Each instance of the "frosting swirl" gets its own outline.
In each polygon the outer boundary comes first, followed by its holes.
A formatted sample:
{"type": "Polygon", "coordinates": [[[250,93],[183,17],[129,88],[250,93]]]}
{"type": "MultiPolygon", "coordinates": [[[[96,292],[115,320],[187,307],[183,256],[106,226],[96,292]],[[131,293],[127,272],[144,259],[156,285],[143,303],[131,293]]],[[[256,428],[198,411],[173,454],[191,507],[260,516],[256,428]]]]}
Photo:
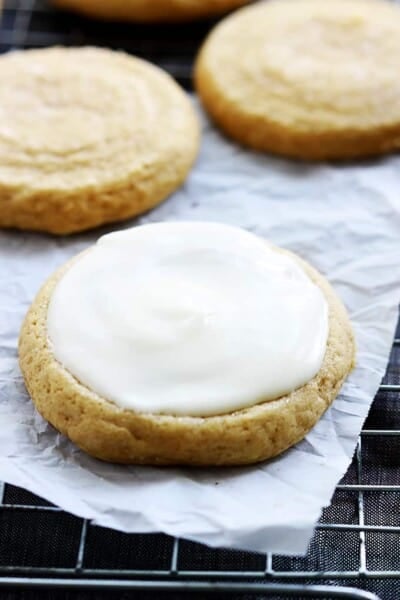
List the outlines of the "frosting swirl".
{"type": "Polygon", "coordinates": [[[120,407],[140,412],[184,416],[208,416],[227,413],[281,396],[305,384],[318,372],[324,358],[328,333],[328,307],[324,295],[293,258],[271,246],[253,234],[235,227],[215,223],[195,222],[150,224],[107,235],[72,264],[56,286],[48,308],[48,336],[56,359],[83,384],[120,407]]]}

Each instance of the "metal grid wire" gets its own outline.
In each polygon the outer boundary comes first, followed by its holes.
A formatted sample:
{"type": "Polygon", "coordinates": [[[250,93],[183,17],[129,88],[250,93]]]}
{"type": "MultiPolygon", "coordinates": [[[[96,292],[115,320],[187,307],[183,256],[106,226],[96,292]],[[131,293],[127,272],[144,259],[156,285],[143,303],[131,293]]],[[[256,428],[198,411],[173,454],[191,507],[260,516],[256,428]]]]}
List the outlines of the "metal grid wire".
{"type": "Polygon", "coordinates": [[[74,15],[55,11],[43,0],[3,0],[3,15],[0,30],[0,52],[15,48],[38,48],[53,45],[64,45],[69,46],[92,45],[121,49],[152,61],[165,69],[186,88],[191,88],[191,74],[193,59],[200,44],[214,22],[206,22],[180,25],[152,25],[112,24],[81,18],[74,15]]]}
{"type": "MultiPolygon", "coordinates": [[[[129,535],[93,526],[87,521],[75,517],[24,490],[0,483],[0,593],[7,588],[7,600],[19,588],[30,589],[36,598],[36,589],[80,590],[79,598],[83,600],[82,591],[130,590],[129,598],[163,598],[187,598],[197,591],[202,598],[217,593],[229,598],[273,598],[283,600],[287,598],[348,598],[394,600],[400,597],[400,322],[388,369],[362,433],[352,465],[337,489],[331,506],[325,510],[305,558],[264,555],[228,550],[211,550],[201,545],[159,534],[129,535]]],[[[70,45],[90,44],[122,49],[151,60],[167,70],[185,87],[190,88],[192,63],[196,50],[213,23],[205,23],[181,26],[142,26],[101,23],[54,11],[41,0],[5,0],[0,28],[0,52],[15,48],[42,47],[55,44],[70,45]]]]}

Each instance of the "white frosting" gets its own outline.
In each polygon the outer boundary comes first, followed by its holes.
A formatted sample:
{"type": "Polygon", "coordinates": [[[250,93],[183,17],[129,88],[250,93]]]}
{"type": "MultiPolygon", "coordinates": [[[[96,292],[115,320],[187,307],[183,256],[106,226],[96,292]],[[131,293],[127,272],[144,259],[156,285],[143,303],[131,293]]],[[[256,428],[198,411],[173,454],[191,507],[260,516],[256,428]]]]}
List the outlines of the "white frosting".
{"type": "Polygon", "coordinates": [[[328,332],[328,308],[324,295],[294,260],[270,247],[263,240],[241,229],[215,223],[177,222],[151,224],[104,236],[74,263],[55,287],[48,310],[48,336],[56,359],[83,384],[121,407],[140,412],[178,415],[207,416],[226,413],[286,394],[308,382],[320,369],[325,354],[328,332]]]}

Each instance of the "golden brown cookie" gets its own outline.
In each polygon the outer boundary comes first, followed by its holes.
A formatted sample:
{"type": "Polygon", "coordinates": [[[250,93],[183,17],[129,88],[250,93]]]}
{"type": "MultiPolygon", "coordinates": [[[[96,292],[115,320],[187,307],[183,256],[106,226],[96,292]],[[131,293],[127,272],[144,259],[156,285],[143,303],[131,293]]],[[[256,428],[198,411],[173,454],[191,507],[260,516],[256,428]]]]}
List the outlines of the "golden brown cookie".
{"type": "Polygon", "coordinates": [[[255,149],[306,159],[345,159],[389,152],[400,148],[400,8],[394,3],[383,0],[338,0],[325,2],[316,0],[273,0],[242,9],[219,24],[210,34],[198,56],[195,72],[196,87],[206,108],[215,121],[228,135],[255,149]]]}
{"type": "Polygon", "coordinates": [[[45,231],[59,234],[72,233],[137,215],[160,203],[184,181],[196,157],[199,144],[199,125],[190,100],[168,74],[143,60],[118,52],[92,48],[54,48],[10,53],[0,57],[0,226],[45,231]]]}
{"type": "Polygon", "coordinates": [[[279,399],[262,402],[251,407],[220,416],[202,417],[189,417],[148,414],[123,409],[83,385],[64,368],[54,357],[47,333],[47,315],[50,300],[57,284],[74,261],[68,262],[47,281],[35,299],[22,326],[19,343],[20,364],[28,390],[38,410],[44,418],[90,455],[108,461],[120,463],[155,464],[232,465],[255,463],[277,455],[303,438],[318,420],[337,395],[344,380],[355,364],[355,345],[351,326],[345,308],[325,279],[304,261],[292,255],[308,275],[322,290],[329,306],[329,331],[326,352],[321,368],[313,379],[295,391],[279,399]]]}
{"type": "Polygon", "coordinates": [[[186,21],[220,15],[250,2],[250,0],[115,0],[111,2],[107,0],[51,0],[56,6],[81,13],[88,16],[108,20],[123,20],[137,22],[173,22],[186,21]]]}

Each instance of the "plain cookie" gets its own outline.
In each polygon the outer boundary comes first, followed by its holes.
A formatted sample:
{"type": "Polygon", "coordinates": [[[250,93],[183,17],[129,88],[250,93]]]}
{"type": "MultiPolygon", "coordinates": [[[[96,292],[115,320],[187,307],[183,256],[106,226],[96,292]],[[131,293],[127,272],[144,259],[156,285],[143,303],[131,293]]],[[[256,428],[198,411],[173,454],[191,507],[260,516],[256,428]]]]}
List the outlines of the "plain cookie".
{"type": "Polygon", "coordinates": [[[10,53],[0,57],[0,226],[44,231],[60,234],[76,232],[138,215],[157,205],[182,184],[195,160],[199,144],[199,124],[188,96],[165,72],[145,61],[119,52],[93,48],[53,48],[10,53]]]}
{"type": "Polygon", "coordinates": [[[205,107],[218,125],[234,139],[255,149],[305,159],[346,159],[384,153],[400,148],[400,8],[394,3],[381,0],[337,0],[333,1],[301,0],[273,0],[242,9],[219,24],[210,34],[198,56],[195,72],[196,86],[205,107]]]}
{"type": "Polygon", "coordinates": [[[222,14],[246,4],[251,0],[115,0],[111,2],[107,0],[52,0],[53,4],[61,8],[75,11],[87,16],[108,20],[121,20],[137,22],[178,22],[210,17],[222,14]]]}
{"type": "Polygon", "coordinates": [[[142,464],[237,465],[255,463],[279,454],[303,438],[318,420],[337,395],[343,382],[353,367],[355,360],[355,345],[351,326],[345,308],[325,279],[301,259],[294,257],[314,282],[322,289],[329,305],[329,332],[326,352],[321,369],[311,381],[288,395],[228,414],[209,417],[179,417],[140,413],[122,409],[112,402],[98,395],[79,382],[54,358],[47,336],[47,313],[50,299],[57,283],[72,263],[74,259],[56,272],[43,287],[32,304],[21,329],[19,344],[20,365],[29,392],[37,409],[45,419],[90,455],[110,462],[142,464]]]}

